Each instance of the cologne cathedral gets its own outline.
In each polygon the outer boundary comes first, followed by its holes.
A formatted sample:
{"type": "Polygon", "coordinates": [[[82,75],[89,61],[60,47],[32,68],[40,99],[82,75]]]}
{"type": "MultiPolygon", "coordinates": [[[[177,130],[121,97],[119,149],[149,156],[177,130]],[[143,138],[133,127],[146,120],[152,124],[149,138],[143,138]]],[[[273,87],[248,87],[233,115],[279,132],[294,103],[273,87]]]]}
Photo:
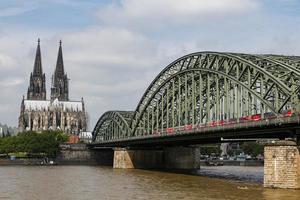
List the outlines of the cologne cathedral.
{"type": "Polygon", "coordinates": [[[69,101],[69,80],[64,70],[62,47],[61,41],[60,41],[56,66],[52,79],[50,100],[47,100],[46,83],[46,77],[43,72],[40,45],[40,39],[38,42],[33,70],[33,71],[30,75],[30,79],[27,94],[27,98],[23,97],[21,104],[21,108],[19,120],[19,127],[20,131],[25,131],[60,130],[70,134],[78,134],[84,131],[86,131],[87,125],[85,108],[83,98],[79,101],[69,101]]]}

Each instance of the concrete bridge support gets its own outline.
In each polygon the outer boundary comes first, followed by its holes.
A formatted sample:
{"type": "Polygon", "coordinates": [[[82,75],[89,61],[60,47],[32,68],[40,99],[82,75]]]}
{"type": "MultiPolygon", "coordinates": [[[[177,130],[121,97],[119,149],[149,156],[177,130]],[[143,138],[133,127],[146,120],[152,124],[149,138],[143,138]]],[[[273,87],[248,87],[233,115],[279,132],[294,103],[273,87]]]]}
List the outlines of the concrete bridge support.
{"type": "Polygon", "coordinates": [[[118,148],[114,149],[113,166],[113,168],[128,169],[130,169],[135,168],[133,159],[134,151],[121,148],[118,148]]]}
{"type": "Polygon", "coordinates": [[[122,168],[127,169],[131,168],[148,169],[165,169],[184,170],[199,169],[200,165],[200,152],[199,148],[193,147],[169,147],[162,150],[134,150],[130,149],[118,148],[114,149],[114,157],[113,168],[122,168]]]}
{"type": "Polygon", "coordinates": [[[300,189],[300,157],[299,150],[296,143],[292,141],[275,141],[275,142],[267,144],[264,149],[265,162],[264,165],[264,186],[274,188],[281,188],[300,189]]]}
{"type": "Polygon", "coordinates": [[[146,169],[163,168],[163,151],[161,150],[132,150],[124,148],[118,148],[114,149],[114,155],[113,168],[118,168],[129,169],[133,168],[146,169]]]}

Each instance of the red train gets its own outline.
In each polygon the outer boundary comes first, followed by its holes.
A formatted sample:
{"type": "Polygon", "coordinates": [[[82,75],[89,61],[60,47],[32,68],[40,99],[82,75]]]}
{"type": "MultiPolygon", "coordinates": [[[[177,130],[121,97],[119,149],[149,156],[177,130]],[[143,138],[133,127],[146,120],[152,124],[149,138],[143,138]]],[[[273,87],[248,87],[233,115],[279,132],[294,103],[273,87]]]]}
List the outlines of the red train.
{"type": "MultiPolygon", "coordinates": [[[[184,126],[173,128],[166,128],[165,131],[168,134],[172,134],[176,131],[188,131],[199,128],[213,127],[218,126],[222,126],[226,125],[242,123],[259,121],[262,120],[271,120],[277,118],[281,118],[292,117],[295,113],[294,111],[290,110],[285,110],[279,115],[277,115],[271,112],[264,113],[263,118],[261,114],[257,114],[248,116],[244,116],[238,119],[236,118],[229,119],[228,121],[224,120],[214,121],[208,122],[210,123],[196,125],[190,124],[184,126]]],[[[153,131],[152,135],[156,135],[160,134],[159,132],[155,131],[153,131]]]]}

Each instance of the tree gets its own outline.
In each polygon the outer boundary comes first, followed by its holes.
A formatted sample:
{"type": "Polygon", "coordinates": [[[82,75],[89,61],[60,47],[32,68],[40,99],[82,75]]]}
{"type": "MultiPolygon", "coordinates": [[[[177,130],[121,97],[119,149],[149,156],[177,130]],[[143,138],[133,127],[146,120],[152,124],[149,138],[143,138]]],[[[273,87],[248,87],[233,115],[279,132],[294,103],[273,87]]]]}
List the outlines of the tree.
{"type": "Polygon", "coordinates": [[[220,155],[221,151],[219,145],[213,145],[211,146],[202,146],[200,147],[200,151],[202,155],[210,155],[215,154],[216,156],[220,155]]]}
{"type": "Polygon", "coordinates": [[[30,132],[20,133],[19,135],[10,137],[0,138],[0,153],[7,153],[5,154],[12,153],[25,152],[29,154],[37,155],[39,154],[46,155],[52,157],[56,156],[59,150],[59,144],[67,141],[68,140],[68,136],[61,132],[55,131],[46,131],[39,133],[31,131],[30,132]]]}
{"type": "Polygon", "coordinates": [[[245,154],[251,155],[251,156],[255,157],[260,154],[263,154],[264,150],[264,149],[263,145],[261,145],[255,142],[244,142],[241,146],[241,148],[245,154]]]}

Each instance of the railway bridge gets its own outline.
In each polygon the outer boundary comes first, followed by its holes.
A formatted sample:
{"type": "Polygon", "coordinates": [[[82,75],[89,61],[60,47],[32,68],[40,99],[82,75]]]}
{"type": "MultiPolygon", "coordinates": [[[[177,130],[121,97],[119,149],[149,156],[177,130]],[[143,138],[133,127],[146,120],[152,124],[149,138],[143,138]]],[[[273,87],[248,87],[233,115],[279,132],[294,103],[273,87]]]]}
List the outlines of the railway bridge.
{"type": "Polygon", "coordinates": [[[243,140],[251,138],[262,138],[280,141],[265,145],[265,152],[266,161],[265,168],[265,185],[277,187],[300,187],[300,160],[298,148],[300,135],[299,127],[300,123],[300,57],[294,56],[268,55],[259,55],[217,52],[198,52],[181,57],[170,64],[161,71],[146,90],[134,111],[108,111],[100,117],[93,131],[93,142],[89,147],[94,149],[109,148],[115,148],[115,163],[129,159],[132,167],[141,160],[145,161],[145,157],[156,157],[161,154],[156,151],[163,149],[163,162],[172,159],[169,163],[172,168],[180,158],[186,162],[186,155],[190,154],[195,157],[197,153],[191,145],[207,143],[216,143],[231,139],[243,140]],[[280,173],[274,165],[279,162],[284,166],[285,174],[280,173]],[[291,173],[294,179],[288,183],[287,178],[291,173]],[[287,165],[291,164],[295,167],[291,171],[287,165]],[[151,150],[156,153],[143,153],[151,150]],[[282,154],[290,156],[278,156],[282,154]],[[171,158],[176,158],[176,162],[171,158]]]}

